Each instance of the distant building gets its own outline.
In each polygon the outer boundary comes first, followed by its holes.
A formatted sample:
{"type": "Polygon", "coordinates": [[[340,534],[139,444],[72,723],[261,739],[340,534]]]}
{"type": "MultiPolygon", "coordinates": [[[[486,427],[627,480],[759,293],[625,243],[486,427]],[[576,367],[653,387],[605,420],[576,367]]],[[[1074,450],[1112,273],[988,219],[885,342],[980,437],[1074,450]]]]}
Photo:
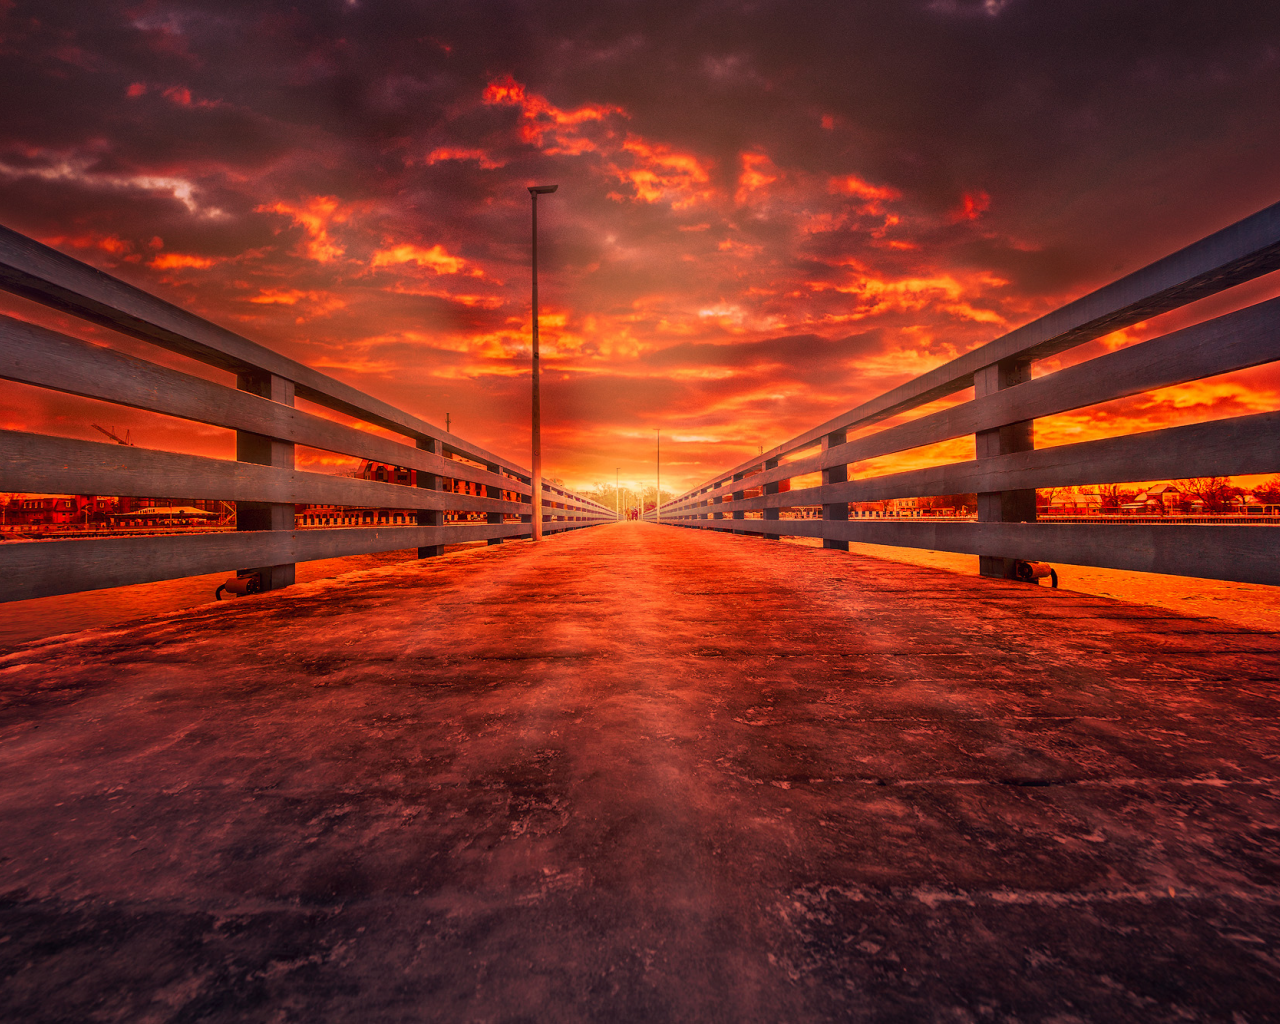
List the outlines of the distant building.
{"type": "Polygon", "coordinates": [[[1267,501],[1274,496],[1269,492],[1264,494],[1256,493],[1248,495],[1245,501],[1245,513],[1252,515],[1280,515],[1280,505],[1273,500],[1267,501]]]}
{"type": "Polygon", "coordinates": [[[166,507],[186,507],[213,513],[219,518],[229,519],[234,513],[234,502],[222,501],[214,499],[168,498],[143,497],[145,498],[125,498],[117,499],[121,502],[120,512],[166,507]]]}
{"type": "Polygon", "coordinates": [[[151,520],[167,520],[173,525],[192,525],[216,522],[230,523],[234,514],[234,503],[211,500],[124,497],[89,495],[19,495],[3,506],[3,520],[0,525],[27,527],[94,527],[123,526],[151,520]],[[160,510],[189,509],[189,515],[179,516],[160,510]]]}
{"type": "Polygon", "coordinates": [[[99,525],[106,523],[110,515],[116,511],[119,499],[89,495],[21,495],[6,504],[4,519],[6,525],[30,526],[99,525]]]}
{"type": "Polygon", "coordinates": [[[150,506],[112,515],[110,520],[113,527],[123,528],[174,526],[185,527],[209,524],[218,520],[219,513],[186,505],[184,506],[150,506]]]}
{"type": "Polygon", "coordinates": [[[1139,494],[1135,499],[1135,503],[1143,503],[1149,511],[1157,514],[1180,513],[1190,504],[1190,496],[1185,494],[1177,487],[1171,484],[1153,487],[1139,494]]]}
{"type": "Polygon", "coordinates": [[[62,525],[75,521],[76,505],[74,496],[23,497],[17,502],[18,510],[18,525],[34,526],[45,525],[62,525]]]}
{"type": "MultiPolygon", "coordinates": [[[[414,511],[401,508],[355,507],[331,505],[298,505],[296,509],[296,525],[300,527],[375,526],[399,526],[416,525],[417,519],[414,511]]],[[[356,478],[416,487],[418,471],[364,459],[355,474],[356,478]]],[[[440,488],[446,492],[477,496],[487,496],[487,485],[442,476],[440,488]]],[[[461,512],[447,511],[444,518],[446,524],[461,522],[484,522],[488,516],[482,512],[461,512]]],[[[520,497],[516,492],[503,490],[500,497],[509,501],[519,501],[520,497]]]]}
{"type": "Polygon", "coordinates": [[[1038,504],[1037,514],[1056,516],[1071,516],[1094,515],[1101,513],[1104,505],[1101,496],[1094,492],[1058,492],[1045,504],[1038,504]]]}

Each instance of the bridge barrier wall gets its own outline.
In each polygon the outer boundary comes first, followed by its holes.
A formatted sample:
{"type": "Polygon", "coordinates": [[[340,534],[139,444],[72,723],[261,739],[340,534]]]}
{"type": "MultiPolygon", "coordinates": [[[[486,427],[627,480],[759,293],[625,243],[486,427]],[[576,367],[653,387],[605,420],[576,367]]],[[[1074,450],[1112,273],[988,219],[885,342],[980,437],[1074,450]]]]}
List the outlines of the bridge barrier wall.
{"type": "MultiPolygon", "coordinates": [[[[46,494],[93,494],[136,497],[175,496],[236,502],[236,532],[0,543],[0,602],[251,567],[263,590],[289,585],[297,561],[418,547],[420,558],[440,554],[445,544],[532,536],[532,474],[518,464],[10,229],[0,227],[0,287],[49,307],[234,374],[234,386],[211,381],[7,316],[0,316],[0,378],[236,431],[236,461],[0,429],[0,490],[46,494]],[[413,471],[415,486],[302,471],[294,467],[295,444],[413,471]],[[298,504],[406,510],[417,525],[294,530],[298,504]],[[403,437],[394,441],[295,407],[296,397],[403,437]],[[446,511],[468,519],[482,514],[485,523],[445,525],[446,511]]],[[[546,534],[614,521],[615,512],[586,497],[543,480],[541,513],[546,534]]]]}
{"type": "Polygon", "coordinates": [[[1048,314],[718,475],[645,516],[665,524],[771,537],[821,537],[824,547],[847,549],[850,541],[977,554],[983,575],[1012,577],[1015,560],[1037,560],[1280,585],[1280,531],[1264,525],[1060,524],[1036,521],[1035,489],[1280,472],[1280,412],[1267,412],[1036,449],[1034,420],[1280,360],[1280,298],[1260,303],[1039,376],[1031,374],[1034,363],[1280,268],[1280,202],[1048,314]],[[849,502],[977,493],[978,522],[849,519],[849,502]],[[975,460],[849,480],[859,463],[968,435],[975,437],[975,460]],[[972,399],[879,429],[868,429],[972,387],[972,399]],[[821,505],[823,519],[781,518],[780,510],[821,505]],[[792,479],[820,473],[820,485],[787,490],[792,479]]]}

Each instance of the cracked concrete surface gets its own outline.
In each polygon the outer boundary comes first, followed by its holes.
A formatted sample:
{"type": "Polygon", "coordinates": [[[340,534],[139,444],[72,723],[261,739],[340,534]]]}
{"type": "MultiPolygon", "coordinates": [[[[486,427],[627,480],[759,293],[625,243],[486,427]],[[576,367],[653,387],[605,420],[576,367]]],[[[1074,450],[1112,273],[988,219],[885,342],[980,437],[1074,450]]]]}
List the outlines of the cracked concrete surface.
{"type": "Polygon", "coordinates": [[[20,1021],[1222,1021],[1273,1021],[1280,982],[1280,744],[1280,635],[1118,602],[750,538],[621,524],[436,562],[410,563],[11,650],[0,662],[0,1019],[20,1021]]]}

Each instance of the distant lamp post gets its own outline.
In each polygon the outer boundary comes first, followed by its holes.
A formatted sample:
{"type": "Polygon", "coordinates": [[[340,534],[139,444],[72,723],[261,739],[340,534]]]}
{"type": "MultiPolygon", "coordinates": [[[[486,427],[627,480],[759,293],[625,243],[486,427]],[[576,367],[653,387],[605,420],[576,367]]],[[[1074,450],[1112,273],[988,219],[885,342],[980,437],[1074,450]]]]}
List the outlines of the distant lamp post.
{"type": "Polygon", "coordinates": [[[655,516],[656,524],[660,526],[660,509],[661,499],[660,476],[660,428],[654,428],[657,432],[656,453],[656,484],[655,507],[655,516]]]}
{"type": "Polygon", "coordinates": [[[621,504],[620,497],[620,468],[617,467],[615,475],[615,519],[621,520],[620,509],[621,504]]]}
{"type": "Polygon", "coordinates": [[[554,193],[559,185],[528,186],[531,197],[532,211],[532,483],[532,539],[540,542],[543,534],[542,511],[540,420],[539,308],[538,298],[537,225],[537,195],[554,193]]]}

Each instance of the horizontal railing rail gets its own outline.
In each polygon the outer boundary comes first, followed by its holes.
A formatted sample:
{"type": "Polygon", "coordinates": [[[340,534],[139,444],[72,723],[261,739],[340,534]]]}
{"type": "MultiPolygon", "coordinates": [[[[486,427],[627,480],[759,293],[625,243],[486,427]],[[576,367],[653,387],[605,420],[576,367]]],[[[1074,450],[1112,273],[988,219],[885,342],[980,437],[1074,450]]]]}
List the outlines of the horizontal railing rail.
{"type": "MultiPolygon", "coordinates": [[[[421,558],[440,554],[446,544],[528,537],[532,531],[532,478],[524,467],[7,228],[0,227],[0,288],[237,375],[232,387],[81,340],[13,317],[0,316],[0,379],[232,430],[236,436],[237,461],[0,429],[0,489],[11,492],[181,498],[236,502],[236,531],[161,536],[15,541],[0,543],[0,600],[14,600],[230,570],[256,577],[257,590],[291,584],[296,561],[416,547],[421,558]],[[296,444],[411,472],[412,485],[323,474],[294,468],[296,444]],[[402,510],[414,525],[293,530],[298,505],[346,509],[402,510]],[[296,398],[402,436],[408,443],[379,436],[295,407],[296,398]],[[446,525],[446,513],[457,518],[483,517],[485,522],[446,525]]],[[[571,490],[542,481],[540,509],[545,532],[554,533],[615,520],[614,511],[571,490]]]]}
{"type": "Polygon", "coordinates": [[[706,481],[645,516],[666,524],[761,535],[821,537],[825,547],[844,548],[855,542],[977,553],[984,575],[1012,576],[1017,560],[1042,560],[1274,584],[1280,583],[1280,532],[1231,524],[1191,525],[1036,522],[1035,489],[1197,477],[1280,473],[1280,410],[1036,449],[1034,420],[1280,360],[1280,298],[1266,301],[1033,378],[1030,366],[1038,361],[1280,268],[1280,203],[1264,210],[1005,335],[706,481]],[[963,494],[977,494],[978,522],[849,518],[849,503],[963,494]],[[855,476],[860,463],[971,435],[975,438],[976,459],[909,471],[855,476]],[[971,387],[972,399],[853,438],[847,436],[971,387]],[[824,518],[781,518],[782,509],[821,505],[824,518]],[[820,473],[821,483],[789,489],[792,480],[820,473]]]}

